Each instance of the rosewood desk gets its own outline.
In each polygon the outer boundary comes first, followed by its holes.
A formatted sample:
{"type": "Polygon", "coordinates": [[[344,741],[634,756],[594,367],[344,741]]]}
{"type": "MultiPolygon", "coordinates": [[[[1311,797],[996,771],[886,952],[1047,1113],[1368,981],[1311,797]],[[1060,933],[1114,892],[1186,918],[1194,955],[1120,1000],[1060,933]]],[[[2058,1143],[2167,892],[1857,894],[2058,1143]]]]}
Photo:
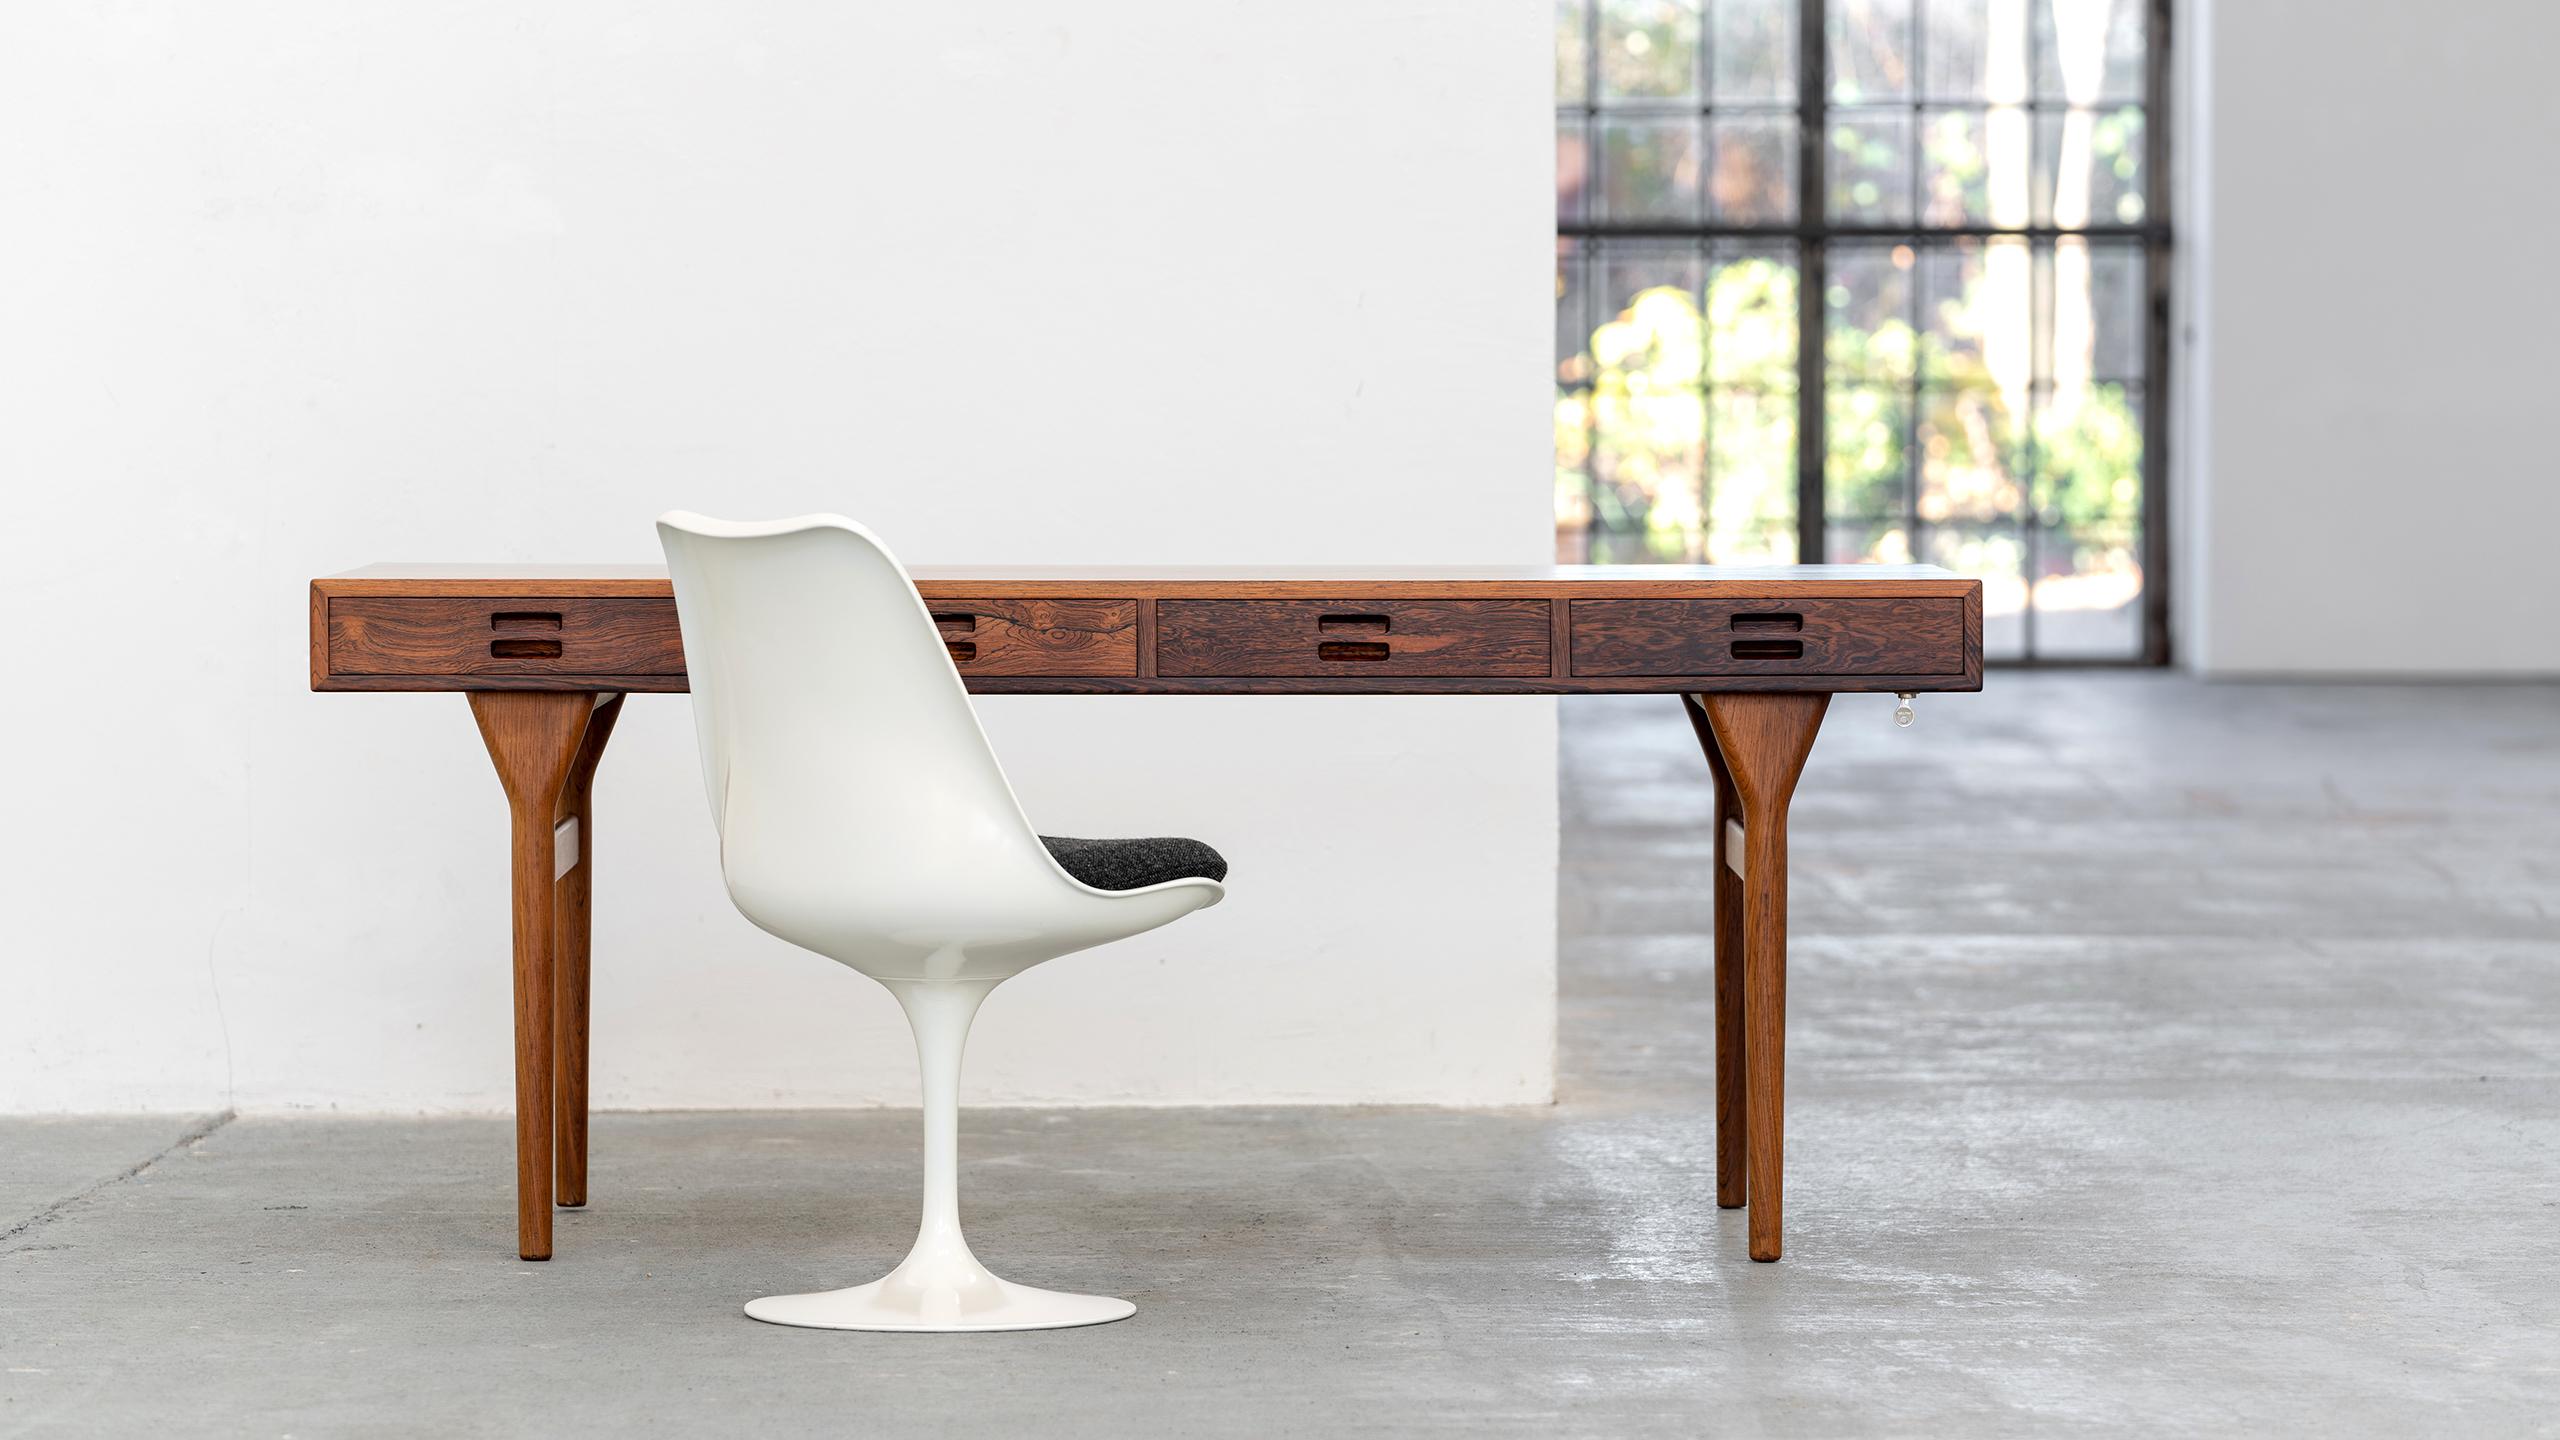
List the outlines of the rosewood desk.
{"type": "MultiPolygon", "coordinates": [[[[1758,568],[1647,566],[1478,569],[918,569],[914,577],[969,689],[978,693],[1211,694],[1497,694],[1660,693],[1681,695],[1714,777],[1717,1203],[1748,1207],[1750,1257],[1780,1257],[1788,804],[1832,693],[1971,691],[1981,688],[1981,585],[1932,566],[1802,566],[1758,568]]],[[[586,1202],[593,774],[627,693],[684,691],[685,666],[670,584],[658,567],[376,565],[311,583],[309,672],[314,690],[466,693],[511,810],[519,1254],[532,1261],[552,1254],[552,1208],[586,1202]]]]}

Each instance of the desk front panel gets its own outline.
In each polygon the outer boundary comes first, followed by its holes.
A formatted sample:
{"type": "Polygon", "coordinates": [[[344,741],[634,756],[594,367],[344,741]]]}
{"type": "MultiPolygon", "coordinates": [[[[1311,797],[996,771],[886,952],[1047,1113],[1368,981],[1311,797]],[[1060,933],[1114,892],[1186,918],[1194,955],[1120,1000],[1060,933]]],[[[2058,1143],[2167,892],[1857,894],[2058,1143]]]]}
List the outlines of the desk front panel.
{"type": "MultiPolygon", "coordinates": [[[[1903,580],[1651,580],[1641,568],[1591,581],[1419,578],[1355,587],[1311,579],[1112,584],[1109,579],[922,581],[918,587],[964,681],[978,693],[1496,693],[1979,690],[1981,673],[1981,585],[1950,576],[1903,580]]],[[[354,574],[314,581],[311,598],[311,684],[322,691],[555,690],[680,691],[686,688],[679,626],[666,582],[354,574]]]]}

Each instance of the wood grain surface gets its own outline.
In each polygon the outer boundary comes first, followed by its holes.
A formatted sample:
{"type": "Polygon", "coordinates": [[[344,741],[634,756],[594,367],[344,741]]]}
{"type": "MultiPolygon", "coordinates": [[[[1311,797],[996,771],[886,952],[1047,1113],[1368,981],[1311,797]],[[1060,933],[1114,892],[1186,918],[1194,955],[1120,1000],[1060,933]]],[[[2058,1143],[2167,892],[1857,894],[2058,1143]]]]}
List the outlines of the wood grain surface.
{"type": "Polygon", "coordinates": [[[1071,676],[1082,675],[1135,677],[1138,673],[1138,601],[1127,599],[1011,599],[987,597],[934,598],[927,604],[963,675],[1071,676]]]}
{"type": "Polygon", "coordinates": [[[520,1257],[529,1261],[550,1259],[553,1233],[556,939],[554,829],[563,791],[586,736],[598,696],[575,692],[474,694],[468,700],[505,793],[510,815],[516,1064],[517,1189],[520,1257]]]}
{"type": "Polygon", "coordinates": [[[1855,674],[1961,675],[1966,655],[1963,601],[1957,598],[1825,597],[1754,600],[1669,598],[1571,600],[1571,673],[1577,677],[1694,675],[1855,674]]]}
{"type": "Polygon", "coordinates": [[[1783,1253],[1784,1060],[1788,907],[1788,816],[1791,799],[1829,703],[1828,694],[1756,695],[1708,694],[1697,699],[1729,783],[1743,813],[1745,862],[1741,885],[1741,1092],[1746,1170],[1748,1252],[1754,1261],[1776,1261],[1783,1253]]]}
{"type": "Polygon", "coordinates": [[[585,1206],[587,1194],[592,976],[592,884],[597,848],[593,807],[594,775],[621,711],[623,695],[600,696],[589,713],[582,741],[563,782],[555,808],[555,822],[576,821],[576,864],[557,877],[553,886],[554,1052],[555,1205],[572,1208],[585,1206]]]}
{"type": "Polygon", "coordinates": [[[1427,676],[1546,677],[1550,671],[1550,603],[1543,600],[1414,600],[1357,596],[1316,599],[1159,600],[1156,604],[1156,672],[1159,677],[1214,676],[1256,677],[1340,676],[1352,679],[1427,676]]]}
{"type": "Polygon", "coordinates": [[[1712,823],[1713,954],[1716,1182],[1717,1203],[1722,1209],[1743,1207],[1749,1173],[1743,970],[1745,900],[1742,877],[1726,857],[1732,842],[1728,826],[1742,824],[1743,808],[1700,698],[1692,695],[1682,702],[1709,766],[1714,788],[1712,823]]]}
{"type": "Polygon", "coordinates": [[[577,674],[683,676],[685,666],[672,599],[539,597],[509,599],[332,597],[328,606],[328,661],[332,674],[539,677],[577,674]]]}

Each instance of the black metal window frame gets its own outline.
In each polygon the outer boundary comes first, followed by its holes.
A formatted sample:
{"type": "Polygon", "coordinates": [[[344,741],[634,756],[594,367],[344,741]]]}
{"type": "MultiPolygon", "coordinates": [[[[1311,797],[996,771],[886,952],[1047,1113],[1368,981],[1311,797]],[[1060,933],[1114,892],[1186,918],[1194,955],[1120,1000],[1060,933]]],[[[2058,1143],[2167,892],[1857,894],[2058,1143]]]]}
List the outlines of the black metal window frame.
{"type": "MultiPolygon", "coordinates": [[[[2084,660],[2039,657],[2033,644],[2034,606],[2024,613],[2024,660],[2005,662],[2047,667],[2165,665],[2171,660],[2167,454],[2171,308],[2170,61],[2173,0],[2144,0],[2143,142],[2144,204],[2140,222],[2063,226],[1937,225],[1920,223],[1917,184],[1911,225],[1848,224],[1830,220],[1826,169],[1831,99],[1829,0],[1797,0],[1795,101],[1716,107],[1711,87],[1702,87],[1696,112],[1794,116],[1798,143],[1797,214],[1792,224],[1597,220],[1586,202],[1582,219],[1558,220],[1558,236],[1572,240],[1662,239],[1783,242],[1795,250],[1799,304],[1796,383],[1798,558],[1820,559],[1826,554],[1829,250],[1832,242],[2011,240],[2048,244],[2063,239],[2138,243],[2143,256],[2141,516],[2141,640],[2138,654],[2120,659],[2084,660]]],[[[1601,101],[1601,0],[1584,5],[1582,104],[1558,104],[1559,118],[1579,112],[1591,159],[1584,194],[1600,194],[1602,117],[1615,111],[1601,101]]],[[[1858,103],[1863,112],[1908,104],[1915,118],[1914,166],[1917,162],[1916,119],[1937,101],[1915,86],[1908,100],[1858,103]]],[[[1712,74],[1714,37],[1706,4],[1701,3],[1701,76],[1712,74]]],[[[2039,518],[2033,501],[2023,506],[2021,520],[2031,564],[2039,518]]],[[[1912,0],[1914,49],[1923,42],[1926,0],[1912,0]]],[[[2015,108],[2037,115],[2060,106],[2032,97],[2015,108]]],[[[1650,114],[1688,113],[1656,104],[1641,107],[1650,114]]]]}

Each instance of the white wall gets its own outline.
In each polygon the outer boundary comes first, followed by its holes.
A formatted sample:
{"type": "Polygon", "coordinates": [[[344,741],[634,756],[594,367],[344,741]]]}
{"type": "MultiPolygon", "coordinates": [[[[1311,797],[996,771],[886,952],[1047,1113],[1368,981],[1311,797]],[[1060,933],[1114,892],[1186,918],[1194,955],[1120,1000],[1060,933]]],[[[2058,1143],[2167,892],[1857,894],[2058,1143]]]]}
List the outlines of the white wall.
{"type": "MultiPolygon", "coordinates": [[[[912,562],[1537,562],[1547,553],[1550,52],[1539,0],[1280,5],[1223,0],[983,0],[967,7],[727,3],[97,5],[61,0],[0,10],[0,469],[10,517],[8,750],[17,759],[0,881],[0,1108],[494,1108],[510,1101],[503,803],[458,696],[313,696],[304,688],[306,580],[376,558],[655,560],[650,518],[672,504],[743,517],[835,508],[868,519],[912,562]]],[[[974,1100],[1539,1102],[1551,1094],[1555,824],[1552,702],[1523,699],[1039,699],[982,705],[1034,817],[1059,833],[1198,833],[1234,860],[1231,900],[1161,933],[1034,971],[989,1005],[972,1056],[974,1100]]],[[[722,897],[681,700],[635,699],[601,775],[596,1070],[603,1106],[912,1104],[911,1052],[893,1007],[869,982],[750,930],[722,897]]]]}
{"type": "Polygon", "coordinates": [[[2560,43],[2560,8],[2532,0],[2414,5],[2384,0],[2195,0],[2182,31],[2201,86],[2183,154],[2195,201],[2180,218],[2198,339],[2189,352],[2188,504],[2179,645],[2189,661],[2212,673],[2307,672],[2560,673],[2560,465],[2551,446],[2560,393],[2550,338],[2560,332],[2560,292],[2544,242],[2560,213],[2544,174],[2560,138],[2548,73],[2560,43]],[[2340,587],[2339,575],[2362,570],[2376,582],[2340,587]]]}

